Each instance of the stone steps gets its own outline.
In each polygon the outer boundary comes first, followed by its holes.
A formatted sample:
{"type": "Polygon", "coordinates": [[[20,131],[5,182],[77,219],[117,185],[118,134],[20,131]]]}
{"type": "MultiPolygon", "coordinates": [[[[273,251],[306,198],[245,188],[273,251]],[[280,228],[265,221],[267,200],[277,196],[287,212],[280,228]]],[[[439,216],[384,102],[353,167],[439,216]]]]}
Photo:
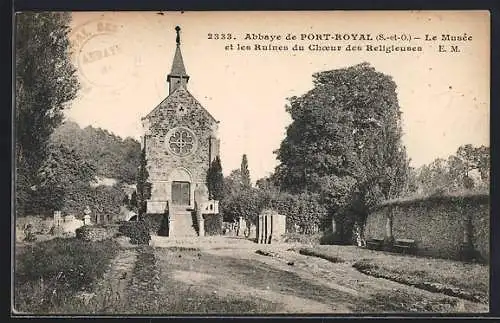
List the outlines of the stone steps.
{"type": "Polygon", "coordinates": [[[171,237],[179,238],[192,237],[197,237],[198,235],[193,225],[192,215],[190,211],[182,210],[175,210],[171,217],[171,225],[172,227],[170,233],[171,237]]]}

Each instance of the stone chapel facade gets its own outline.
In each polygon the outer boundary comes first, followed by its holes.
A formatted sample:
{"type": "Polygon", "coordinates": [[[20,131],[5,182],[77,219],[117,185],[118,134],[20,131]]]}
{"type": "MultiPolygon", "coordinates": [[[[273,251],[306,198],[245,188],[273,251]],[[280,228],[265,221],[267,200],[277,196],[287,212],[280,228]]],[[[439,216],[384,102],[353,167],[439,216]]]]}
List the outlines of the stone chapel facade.
{"type": "Polygon", "coordinates": [[[150,198],[147,203],[147,213],[164,213],[167,205],[185,210],[194,209],[194,191],[200,185],[205,185],[207,172],[212,161],[219,155],[218,122],[192,95],[186,88],[190,77],[186,71],[181,52],[179,32],[180,28],[176,27],[177,34],[176,47],[171,70],[167,77],[169,88],[168,96],[146,116],[142,118],[143,130],[142,144],[145,151],[149,176],[148,180],[152,185],[150,198]]]}

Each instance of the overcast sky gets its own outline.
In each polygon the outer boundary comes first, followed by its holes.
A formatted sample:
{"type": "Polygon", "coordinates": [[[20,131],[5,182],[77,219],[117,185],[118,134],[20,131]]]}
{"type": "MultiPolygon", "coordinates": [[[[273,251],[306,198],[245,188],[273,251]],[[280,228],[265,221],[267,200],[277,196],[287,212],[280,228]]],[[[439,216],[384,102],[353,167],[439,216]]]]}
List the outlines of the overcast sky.
{"type": "MultiPolygon", "coordinates": [[[[285,110],[286,98],[301,95],[312,88],[312,73],[341,68],[367,61],[379,71],[392,76],[398,87],[398,97],[402,112],[405,144],[413,166],[419,166],[436,158],[451,155],[461,144],[489,145],[489,16],[484,12],[469,13],[327,12],[267,12],[185,13],[117,12],[95,13],[73,12],[73,33],[71,37],[82,86],[79,97],[72,102],[66,116],[83,126],[90,125],[106,129],[122,137],[130,136],[139,139],[142,133],[140,120],[168,95],[166,76],[170,70],[175,48],[175,25],[181,26],[181,46],[187,73],[191,76],[187,88],[220,123],[221,157],[224,174],[240,166],[242,154],[247,153],[252,181],[271,173],[277,163],[273,152],[279,145],[291,120],[285,110]],[[230,51],[224,49],[228,44],[266,45],[270,42],[243,40],[247,32],[278,35],[312,33],[370,33],[375,37],[378,33],[419,36],[448,33],[472,36],[472,40],[459,42],[460,53],[438,53],[437,48],[441,42],[389,42],[385,44],[422,45],[423,52],[389,54],[369,52],[303,51],[230,51]],[[208,33],[230,33],[237,41],[208,39],[208,33]]],[[[290,47],[295,43],[306,46],[310,44],[333,45],[364,44],[356,41],[281,41],[272,42],[290,47]]]]}

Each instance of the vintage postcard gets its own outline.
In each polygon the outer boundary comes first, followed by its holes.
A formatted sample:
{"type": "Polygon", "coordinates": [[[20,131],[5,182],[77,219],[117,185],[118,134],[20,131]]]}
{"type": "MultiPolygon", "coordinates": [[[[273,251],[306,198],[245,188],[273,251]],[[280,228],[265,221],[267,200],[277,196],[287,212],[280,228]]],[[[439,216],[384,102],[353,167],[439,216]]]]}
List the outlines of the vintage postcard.
{"type": "Polygon", "coordinates": [[[440,11],[116,12],[17,12],[14,27],[15,73],[14,136],[15,158],[12,297],[12,315],[186,315],[301,314],[346,315],[354,313],[485,313],[489,312],[490,206],[490,16],[488,11],[440,11]]]}

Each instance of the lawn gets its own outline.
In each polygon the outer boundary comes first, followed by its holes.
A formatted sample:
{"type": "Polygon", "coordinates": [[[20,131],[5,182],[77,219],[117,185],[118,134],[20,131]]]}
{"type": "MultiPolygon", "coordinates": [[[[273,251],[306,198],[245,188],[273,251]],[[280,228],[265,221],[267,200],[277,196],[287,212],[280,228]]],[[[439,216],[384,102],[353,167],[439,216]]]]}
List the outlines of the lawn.
{"type": "Polygon", "coordinates": [[[479,302],[487,303],[489,292],[489,266],[480,264],[441,259],[422,257],[370,250],[354,246],[318,246],[303,248],[299,252],[327,259],[336,259],[350,264],[362,272],[375,276],[386,278],[425,289],[446,293],[453,296],[458,293],[464,298],[472,298],[479,302]]]}

